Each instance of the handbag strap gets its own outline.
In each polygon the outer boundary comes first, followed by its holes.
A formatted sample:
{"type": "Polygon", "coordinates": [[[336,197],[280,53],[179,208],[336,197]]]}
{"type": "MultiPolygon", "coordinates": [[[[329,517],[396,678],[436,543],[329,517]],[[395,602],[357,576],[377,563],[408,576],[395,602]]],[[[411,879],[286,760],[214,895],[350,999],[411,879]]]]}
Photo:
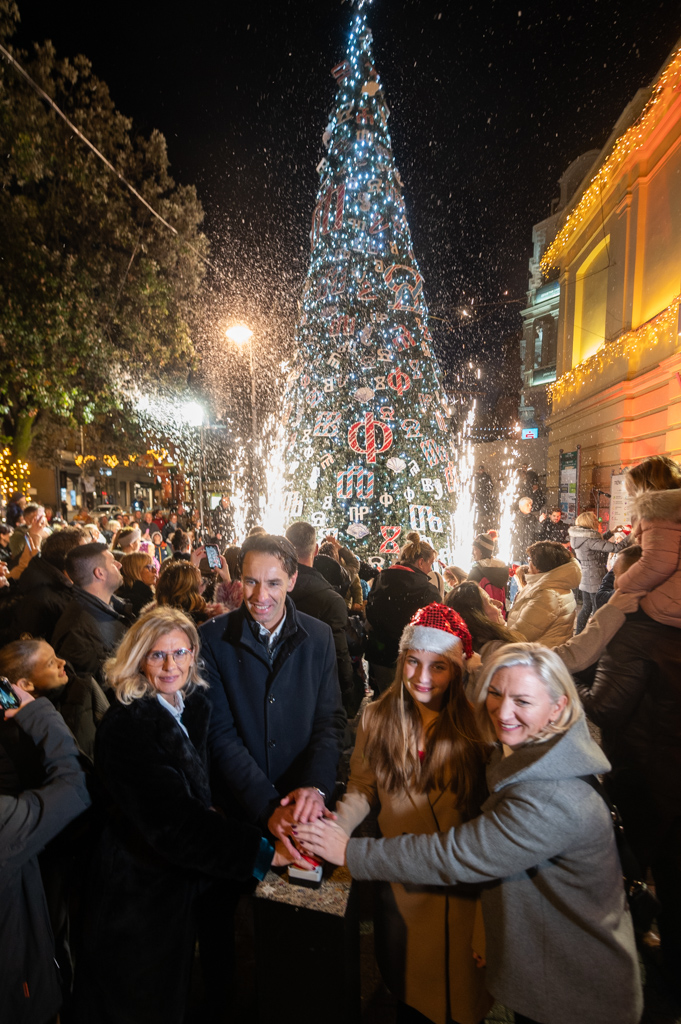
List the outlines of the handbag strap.
{"type": "Polygon", "coordinates": [[[613,823],[615,838],[624,877],[629,882],[642,879],[643,874],[637,859],[630,846],[626,836],[621,816],[616,806],[611,800],[606,790],[598,778],[594,775],[580,776],[580,779],[589,785],[601,796],[609,810],[613,823]]]}

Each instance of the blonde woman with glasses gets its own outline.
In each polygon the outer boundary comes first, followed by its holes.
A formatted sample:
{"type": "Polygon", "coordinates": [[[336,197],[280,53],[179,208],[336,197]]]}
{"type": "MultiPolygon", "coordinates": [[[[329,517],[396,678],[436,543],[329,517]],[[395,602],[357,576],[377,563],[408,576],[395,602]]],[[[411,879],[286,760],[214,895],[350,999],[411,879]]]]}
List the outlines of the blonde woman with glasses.
{"type": "Polygon", "coordinates": [[[90,1024],[182,1024],[196,940],[198,901],[213,879],[263,877],[270,865],[288,862],[253,825],[228,820],[211,807],[206,747],[209,706],[200,672],[199,641],[195,625],[181,610],[154,607],[143,614],[124,637],[116,653],[105,665],[106,678],[116,698],[97,730],[94,765],[108,797],[106,819],[90,882],[82,953],[78,959],[75,993],[78,1022],[90,1024]]]}
{"type": "Polygon", "coordinates": [[[334,863],[346,863],[355,879],[385,880],[423,886],[483,885],[482,905],[487,945],[487,990],[514,1013],[516,1022],[535,1024],[638,1024],[642,1010],[642,995],[633,930],[608,805],[587,779],[609,771],[609,762],[591,738],[572,678],[557,654],[536,644],[509,644],[483,668],[475,699],[482,734],[495,743],[486,774],[489,794],[478,817],[433,835],[402,835],[387,840],[350,839],[336,821],[297,824],[296,834],[307,850],[334,863]]]}

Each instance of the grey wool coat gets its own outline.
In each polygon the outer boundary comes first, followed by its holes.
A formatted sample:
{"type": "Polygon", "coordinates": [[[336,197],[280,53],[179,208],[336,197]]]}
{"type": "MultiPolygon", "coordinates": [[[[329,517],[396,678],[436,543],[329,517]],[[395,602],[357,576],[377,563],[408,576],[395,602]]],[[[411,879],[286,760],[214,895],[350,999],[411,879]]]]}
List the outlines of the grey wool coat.
{"type": "Polygon", "coordinates": [[[354,878],[426,885],[483,884],[482,903],[487,943],[487,988],[494,997],[509,1008],[543,1024],[638,1024],[642,1011],[642,994],[632,923],[626,902],[611,818],[602,797],[579,777],[609,771],[609,762],[591,738],[583,715],[570,730],[542,744],[527,745],[505,757],[496,749],[486,773],[490,795],[477,819],[435,835],[405,835],[386,840],[350,839],[346,860],[354,878]]]}
{"type": "Polygon", "coordinates": [[[570,526],[569,531],[570,544],[579,563],[582,571],[582,579],[579,585],[579,589],[594,594],[598,591],[603,577],[607,571],[607,559],[609,553],[621,551],[629,543],[628,539],[618,543],[605,540],[596,530],[580,527],[570,526]]]}

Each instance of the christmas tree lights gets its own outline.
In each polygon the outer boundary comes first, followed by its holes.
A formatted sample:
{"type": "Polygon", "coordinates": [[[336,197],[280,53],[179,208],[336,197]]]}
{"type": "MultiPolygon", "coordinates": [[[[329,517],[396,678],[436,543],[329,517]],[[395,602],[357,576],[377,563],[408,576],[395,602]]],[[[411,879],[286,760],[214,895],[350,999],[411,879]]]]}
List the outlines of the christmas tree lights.
{"type": "Polygon", "coordinates": [[[337,84],[336,104],[322,139],[328,153],[317,166],[321,181],[312,218],[310,266],[303,290],[301,314],[296,334],[297,356],[288,374],[283,416],[285,434],[282,508],[284,523],[303,518],[317,527],[320,535],[331,533],[380,564],[393,559],[410,529],[416,529],[445,555],[449,544],[452,497],[456,487],[455,444],[450,438],[447,403],[429,329],[422,277],[413,251],[402,192],[402,182],[393,157],[385,95],[372,55],[372,37],[361,2],[355,8],[346,59],[331,70],[337,84]]]}

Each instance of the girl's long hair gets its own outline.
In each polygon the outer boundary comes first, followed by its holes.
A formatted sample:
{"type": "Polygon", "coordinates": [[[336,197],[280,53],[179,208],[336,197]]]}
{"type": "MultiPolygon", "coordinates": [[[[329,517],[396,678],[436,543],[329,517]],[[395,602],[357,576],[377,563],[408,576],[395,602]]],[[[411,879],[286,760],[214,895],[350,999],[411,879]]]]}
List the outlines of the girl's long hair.
{"type": "Polygon", "coordinates": [[[396,794],[412,792],[425,793],[435,789],[452,791],[462,816],[467,820],[477,815],[486,796],[485,767],[489,746],[480,736],[474,710],[466,697],[463,686],[463,672],[458,662],[452,661],[452,676],[444,706],[426,733],[426,752],[422,763],[418,755],[418,746],[422,725],[419,709],[403,682],[403,673],[408,651],[404,651],[398,657],[395,679],[387,691],[374,703],[367,708],[367,738],[364,754],[379,783],[388,793],[396,794]]]}
{"type": "Polygon", "coordinates": [[[505,643],[521,642],[525,639],[523,635],[511,629],[504,624],[492,622],[485,613],[481,589],[476,582],[465,581],[450,591],[445,600],[445,604],[455,610],[463,619],[471,634],[474,651],[478,652],[488,641],[501,641],[505,643]]]}

